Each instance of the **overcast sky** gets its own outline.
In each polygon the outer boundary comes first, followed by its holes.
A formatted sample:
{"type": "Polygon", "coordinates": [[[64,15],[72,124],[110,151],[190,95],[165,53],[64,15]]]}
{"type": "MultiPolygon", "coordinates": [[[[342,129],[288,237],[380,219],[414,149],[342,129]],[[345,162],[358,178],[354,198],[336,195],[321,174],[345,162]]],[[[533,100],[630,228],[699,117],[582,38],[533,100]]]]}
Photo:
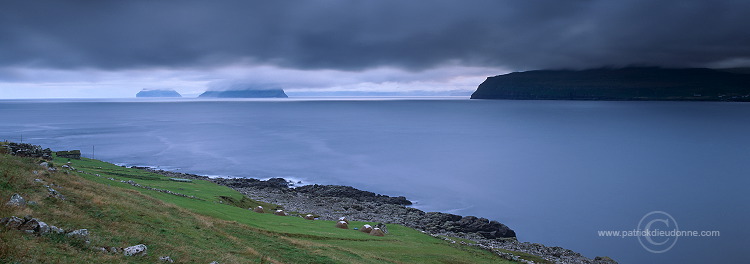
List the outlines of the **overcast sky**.
{"type": "Polygon", "coordinates": [[[601,0],[383,1],[329,0],[307,1],[24,1],[4,1],[0,7],[0,98],[85,97],[131,97],[142,89],[174,89],[183,94],[196,95],[211,87],[223,87],[235,83],[281,87],[288,91],[298,90],[395,91],[421,90],[436,91],[472,90],[488,76],[523,70],[639,65],[674,67],[725,67],[750,66],[750,1],[713,0],[709,1],[601,0]]]}

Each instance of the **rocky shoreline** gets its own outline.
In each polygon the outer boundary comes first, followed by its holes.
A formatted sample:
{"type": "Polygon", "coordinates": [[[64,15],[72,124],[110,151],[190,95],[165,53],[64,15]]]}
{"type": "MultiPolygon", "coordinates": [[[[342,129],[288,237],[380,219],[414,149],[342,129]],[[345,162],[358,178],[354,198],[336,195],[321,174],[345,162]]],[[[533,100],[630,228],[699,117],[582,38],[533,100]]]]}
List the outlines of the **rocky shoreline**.
{"type": "MultiPolygon", "coordinates": [[[[205,176],[160,170],[148,167],[132,167],[174,178],[195,179],[208,180],[234,189],[255,200],[280,205],[287,211],[293,211],[302,214],[312,213],[322,220],[336,220],[344,216],[352,220],[398,224],[413,228],[440,238],[457,243],[450,237],[466,239],[476,242],[475,246],[495,251],[499,249],[522,252],[538,256],[552,263],[618,263],[607,257],[587,258],[579,253],[559,247],[548,247],[541,244],[517,241],[515,231],[499,222],[473,216],[465,216],[436,212],[425,212],[415,208],[406,207],[412,203],[402,196],[393,197],[360,190],[349,186],[329,185],[307,185],[294,188],[290,187],[290,182],[280,178],[273,178],[266,181],[248,178],[210,178],[205,176]]],[[[506,256],[511,259],[520,260],[512,256],[506,256]]],[[[523,260],[519,261],[534,263],[523,260]]]]}

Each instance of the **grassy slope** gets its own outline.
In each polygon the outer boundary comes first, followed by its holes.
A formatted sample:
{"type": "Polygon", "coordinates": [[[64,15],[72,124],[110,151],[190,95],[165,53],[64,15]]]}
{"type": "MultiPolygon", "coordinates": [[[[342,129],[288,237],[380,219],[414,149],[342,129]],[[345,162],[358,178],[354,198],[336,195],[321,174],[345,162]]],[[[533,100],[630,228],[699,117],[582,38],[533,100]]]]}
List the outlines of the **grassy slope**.
{"type": "MultiPolygon", "coordinates": [[[[128,169],[95,160],[70,160],[75,168],[101,177],[83,173],[65,172],[48,173],[38,166],[36,160],[0,155],[0,217],[30,214],[48,223],[68,230],[87,228],[92,233],[91,246],[125,247],[143,243],[150,247],[147,257],[131,257],[97,252],[82,243],[61,236],[49,235],[40,237],[0,228],[0,263],[79,263],[83,262],[106,263],[155,263],[158,257],[169,255],[178,263],[208,263],[215,260],[224,263],[272,262],[277,263],[510,263],[489,252],[471,247],[448,243],[403,226],[389,225],[390,234],[384,237],[374,237],[357,231],[336,229],[332,221],[310,221],[297,217],[254,213],[249,210],[222,203],[220,196],[230,197],[244,206],[259,204],[226,187],[200,180],[189,183],[169,181],[166,177],[138,170],[128,169]],[[140,188],[108,179],[131,180],[143,185],[198,197],[203,200],[191,199],[140,188]],[[3,205],[13,193],[19,193],[28,200],[39,203],[25,208],[13,208],[3,205]],[[52,183],[59,185],[55,189],[68,198],[64,201],[49,197],[43,185],[52,183]],[[34,182],[35,178],[43,179],[45,183],[34,182]],[[40,171],[40,175],[33,175],[34,170],[40,171]]],[[[69,160],[57,158],[54,162],[58,168],[69,160]]],[[[364,222],[352,222],[351,227],[361,226],[364,222]]]]}

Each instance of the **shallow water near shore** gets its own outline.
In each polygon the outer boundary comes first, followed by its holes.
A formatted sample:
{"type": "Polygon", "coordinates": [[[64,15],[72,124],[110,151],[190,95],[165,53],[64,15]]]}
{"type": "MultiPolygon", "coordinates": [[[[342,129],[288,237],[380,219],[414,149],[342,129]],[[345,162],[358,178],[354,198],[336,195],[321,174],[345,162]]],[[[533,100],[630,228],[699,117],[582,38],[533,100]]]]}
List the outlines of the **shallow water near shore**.
{"type": "Polygon", "coordinates": [[[121,164],[155,166],[165,169],[204,175],[263,178],[282,177],[306,183],[339,184],[384,194],[407,196],[418,209],[484,217],[504,223],[517,232],[519,240],[572,249],[589,257],[608,255],[621,263],[736,263],[745,261],[744,250],[750,243],[750,196],[746,191],[750,183],[750,104],[703,102],[618,102],[451,100],[390,100],[381,98],[368,100],[23,100],[0,101],[0,140],[23,141],[59,150],[80,149],[85,156],[121,164]],[[663,253],[651,253],[644,248],[636,237],[600,237],[596,231],[636,229],[642,217],[652,211],[664,211],[673,217],[680,230],[720,231],[719,237],[680,237],[671,249],[663,253]]]}

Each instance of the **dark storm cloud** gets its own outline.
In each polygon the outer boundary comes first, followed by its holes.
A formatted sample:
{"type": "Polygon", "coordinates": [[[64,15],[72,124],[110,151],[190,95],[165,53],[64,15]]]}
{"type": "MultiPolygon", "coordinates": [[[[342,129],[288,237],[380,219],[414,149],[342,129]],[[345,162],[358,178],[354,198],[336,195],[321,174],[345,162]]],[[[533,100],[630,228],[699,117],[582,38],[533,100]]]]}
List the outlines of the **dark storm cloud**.
{"type": "Polygon", "coordinates": [[[615,66],[634,64],[673,66],[697,66],[750,59],[750,1],[704,1],[692,0],[670,1],[637,0],[589,1],[585,0],[461,1],[340,1],[24,1],[4,2],[0,8],[0,66],[13,67],[91,68],[110,69],[200,67],[233,63],[268,64],[289,68],[355,70],[386,66],[418,70],[449,64],[498,67],[514,69],[615,66]]]}

